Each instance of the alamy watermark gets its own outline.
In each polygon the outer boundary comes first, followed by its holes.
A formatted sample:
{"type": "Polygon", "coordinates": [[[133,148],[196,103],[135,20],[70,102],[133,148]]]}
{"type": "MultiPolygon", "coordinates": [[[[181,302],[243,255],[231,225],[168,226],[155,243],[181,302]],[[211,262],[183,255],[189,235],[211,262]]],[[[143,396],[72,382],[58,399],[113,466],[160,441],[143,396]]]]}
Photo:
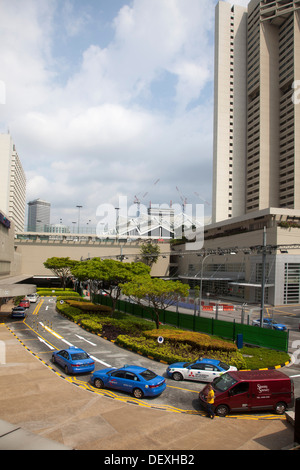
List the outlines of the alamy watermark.
{"type": "Polygon", "coordinates": [[[0,365],[2,365],[6,364],[6,349],[5,342],[0,340],[0,365]]]}
{"type": "Polygon", "coordinates": [[[293,94],[292,99],[293,103],[296,105],[300,104],[300,80],[297,80],[293,82],[292,87],[295,90],[293,94]]]}
{"type": "Polygon", "coordinates": [[[203,247],[204,237],[204,204],[186,204],[183,212],[181,204],[167,205],[169,204],[153,204],[149,209],[142,204],[138,204],[138,210],[136,204],[128,205],[128,201],[126,196],[119,196],[118,208],[108,203],[99,205],[95,214],[99,220],[97,224],[96,232],[99,237],[103,236],[105,226],[105,233],[120,236],[125,235],[130,228],[130,220],[135,220],[135,228],[142,235],[147,236],[147,234],[154,233],[158,234],[158,226],[165,231],[169,231],[175,239],[186,239],[186,250],[198,250],[203,247]]]}
{"type": "Polygon", "coordinates": [[[300,364],[300,340],[296,340],[292,342],[292,348],[295,350],[291,356],[291,360],[292,364],[300,364]]]}

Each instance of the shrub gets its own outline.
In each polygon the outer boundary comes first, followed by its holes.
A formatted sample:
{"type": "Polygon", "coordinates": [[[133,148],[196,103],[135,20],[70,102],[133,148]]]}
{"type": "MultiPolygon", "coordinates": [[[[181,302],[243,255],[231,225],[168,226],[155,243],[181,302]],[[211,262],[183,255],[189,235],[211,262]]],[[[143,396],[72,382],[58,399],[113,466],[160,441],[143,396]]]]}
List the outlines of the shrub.
{"type": "Polygon", "coordinates": [[[87,313],[88,312],[93,312],[109,314],[113,311],[110,307],[102,305],[96,305],[91,302],[87,301],[88,302],[82,302],[77,300],[73,300],[68,298],[67,300],[66,298],[66,302],[73,307],[77,308],[87,313]]]}
{"type": "Polygon", "coordinates": [[[82,316],[82,312],[78,309],[71,306],[64,302],[62,305],[60,302],[57,302],[56,305],[56,309],[61,313],[69,318],[74,321],[76,321],[82,316]]]}
{"type": "Polygon", "coordinates": [[[99,322],[92,320],[94,319],[87,318],[83,318],[79,320],[81,326],[93,333],[101,335],[102,331],[102,326],[99,322]]]}
{"type": "Polygon", "coordinates": [[[43,296],[53,296],[68,297],[71,295],[74,297],[80,297],[80,295],[76,292],[72,290],[64,290],[66,291],[55,289],[38,289],[37,291],[38,295],[43,296]]]}
{"type": "Polygon", "coordinates": [[[237,346],[234,344],[227,341],[215,338],[205,334],[200,333],[181,330],[168,330],[164,329],[163,331],[155,329],[153,330],[144,332],[144,335],[149,338],[157,338],[162,335],[166,341],[167,340],[172,343],[183,343],[188,344],[192,347],[197,349],[201,349],[201,351],[207,351],[211,350],[220,351],[233,352],[237,351],[237,346]]]}
{"type": "Polygon", "coordinates": [[[176,362],[188,362],[196,360],[202,356],[209,358],[213,358],[221,360],[226,363],[234,366],[238,368],[245,368],[246,364],[244,358],[238,351],[202,350],[184,342],[175,343],[167,340],[162,344],[160,346],[154,338],[147,338],[142,336],[138,338],[124,335],[119,335],[116,341],[117,344],[158,360],[163,361],[170,364],[176,362]]]}

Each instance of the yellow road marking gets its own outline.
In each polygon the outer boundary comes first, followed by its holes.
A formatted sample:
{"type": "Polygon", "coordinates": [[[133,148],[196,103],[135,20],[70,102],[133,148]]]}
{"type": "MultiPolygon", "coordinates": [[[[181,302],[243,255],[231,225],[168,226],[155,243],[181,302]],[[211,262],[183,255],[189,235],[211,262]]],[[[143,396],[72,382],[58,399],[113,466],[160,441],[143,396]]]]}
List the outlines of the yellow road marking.
{"type": "Polygon", "coordinates": [[[44,301],[44,299],[42,299],[35,308],[32,314],[35,315],[37,315],[44,301]]]}

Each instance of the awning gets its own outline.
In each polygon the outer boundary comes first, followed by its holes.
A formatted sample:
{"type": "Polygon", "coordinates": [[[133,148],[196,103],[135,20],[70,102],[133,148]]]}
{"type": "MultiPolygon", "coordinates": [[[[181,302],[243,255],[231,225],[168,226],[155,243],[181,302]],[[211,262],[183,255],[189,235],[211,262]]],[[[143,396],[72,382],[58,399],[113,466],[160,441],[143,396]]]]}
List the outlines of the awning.
{"type": "MultiPolygon", "coordinates": [[[[231,282],[228,284],[233,285],[248,287],[253,287],[260,288],[262,287],[261,283],[257,283],[243,282],[231,282]]],[[[274,284],[265,283],[265,287],[273,287],[276,285],[274,284]]]]}

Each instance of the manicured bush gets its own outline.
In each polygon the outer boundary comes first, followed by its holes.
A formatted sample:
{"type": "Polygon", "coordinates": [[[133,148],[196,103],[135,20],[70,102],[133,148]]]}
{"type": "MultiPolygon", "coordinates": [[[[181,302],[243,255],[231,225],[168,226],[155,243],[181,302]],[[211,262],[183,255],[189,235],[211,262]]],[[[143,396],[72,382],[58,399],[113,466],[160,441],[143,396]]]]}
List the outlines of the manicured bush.
{"type": "Polygon", "coordinates": [[[86,329],[87,330],[96,334],[102,335],[102,325],[98,322],[88,318],[81,318],[79,321],[80,325],[86,329]]]}
{"type": "Polygon", "coordinates": [[[196,360],[200,357],[205,357],[218,359],[223,361],[238,368],[245,368],[246,364],[244,358],[238,351],[202,350],[183,342],[176,343],[171,341],[165,340],[161,345],[153,338],[139,337],[135,337],[124,335],[119,335],[116,341],[119,345],[153,358],[167,363],[180,362],[188,362],[196,360]]]}
{"type": "Polygon", "coordinates": [[[91,302],[87,301],[88,302],[82,302],[77,300],[73,300],[68,298],[67,300],[66,298],[66,302],[73,307],[77,308],[87,313],[90,312],[95,313],[93,312],[109,314],[113,311],[110,307],[102,305],[96,305],[91,302]]]}
{"type": "Polygon", "coordinates": [[[71,295],[74,297],[80,297],[80,295],[76,292],[70,289],[68,290],[66,289],[65,291],[60,289],[54,288],[56,289],[37,289],[37,292],[39,296],[55,296],[68,297],[71,295]]]}
{"type": "Polygon", "coordinates": [[[192,348],[201,349],[201,351],[207,351],[211,350],[218,351],[233,352],[237,350],[236,345],[227,341],[215,338],[205,334],[200,333],[181,330],[165,330],[167,329],[161,330],[153,329],[153,330],[144,332],[144,335],[149,338],[158,338],[159,336],[163,336],[165,340],[173,344],[182,343],[190,345],[192,348]]]}

